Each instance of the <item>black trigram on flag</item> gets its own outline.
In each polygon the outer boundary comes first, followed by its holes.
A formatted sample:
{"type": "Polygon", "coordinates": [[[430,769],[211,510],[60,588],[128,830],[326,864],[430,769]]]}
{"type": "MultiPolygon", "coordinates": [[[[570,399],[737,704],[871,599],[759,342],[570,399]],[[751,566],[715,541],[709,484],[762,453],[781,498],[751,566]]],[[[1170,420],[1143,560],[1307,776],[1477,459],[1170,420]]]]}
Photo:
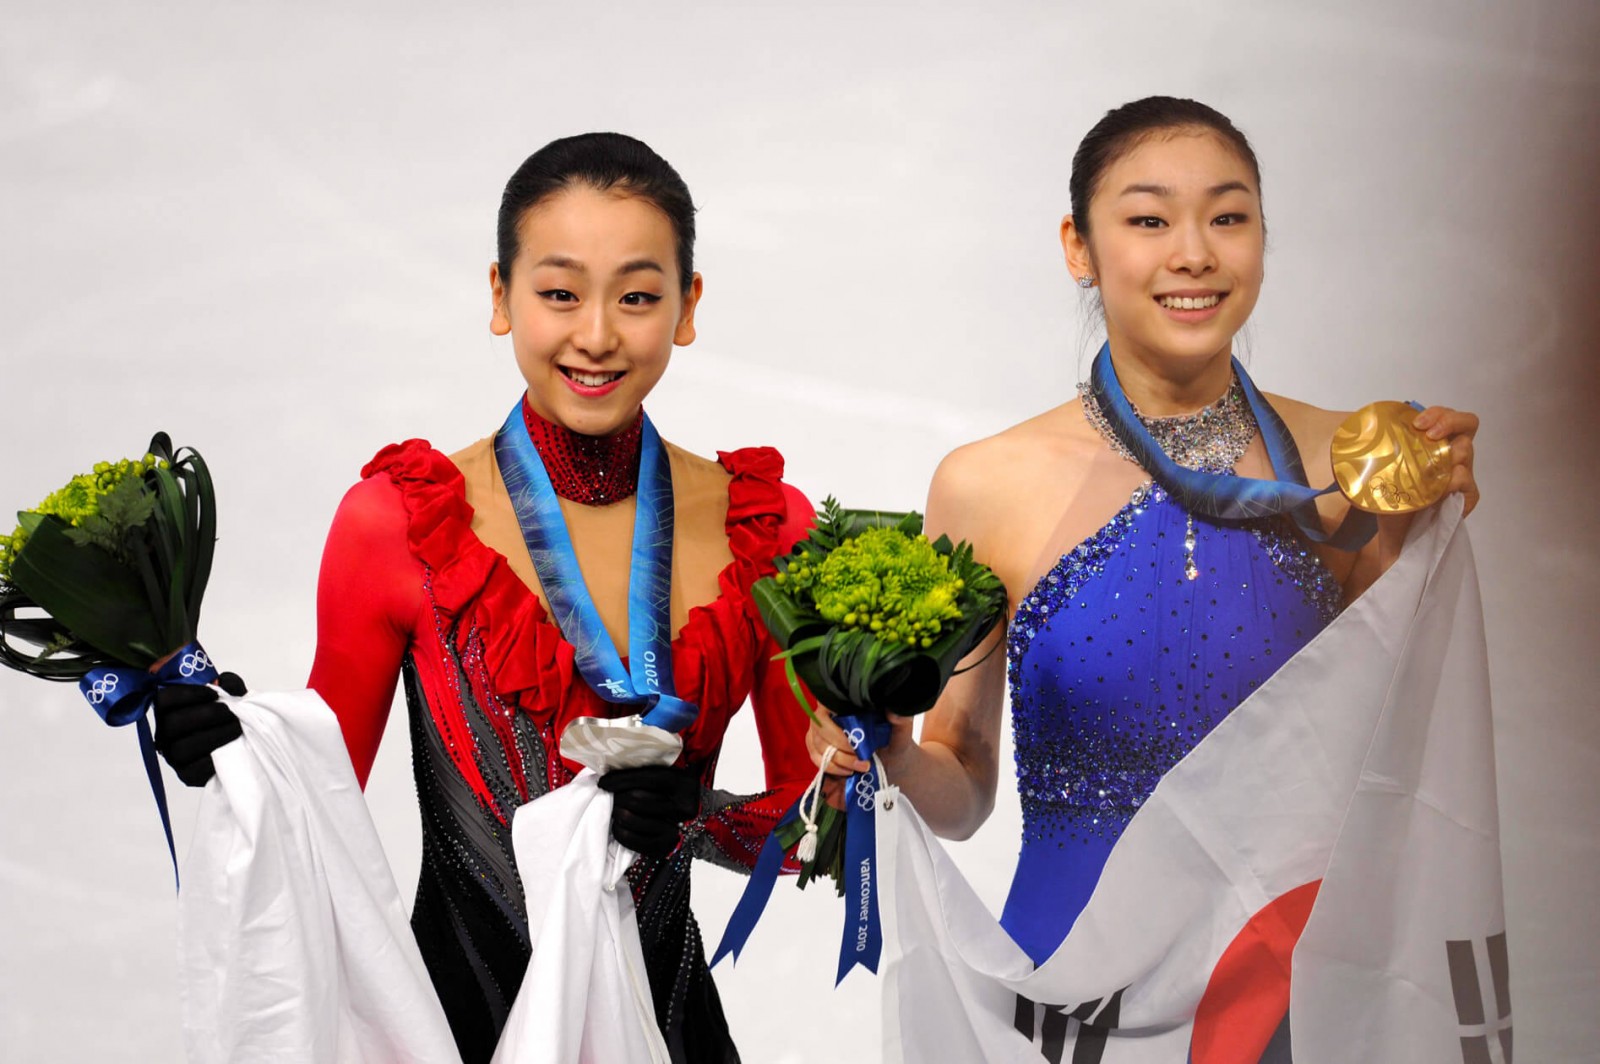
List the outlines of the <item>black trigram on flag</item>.
{"type": "Polygon", "coordinates": [[[1501,933],[1484,940],[1450,940],[1445,943],[1450,976],[1460,1028],[1460,1042],[1464,1064],[1512,1064],[1512,1032],[1506,935],[1501,933]],[[1486,971],[1488,975],[1487,987],[1483,975],[1486,971]]]}
{"type": "Polygon", "coordinates": [[[1109,1031],[1117,1026],[1123,990],[1119,990],[1108,998],[1096,1000],[1073,1007],[1040,1004],[1018,995],[1014,1022],[1017,1030],[1034,1042],[1048,1064],[1064,1064],[1066,1047],[1071,1046],[1070,1064],[1101,1064],[1109,1031]]]}

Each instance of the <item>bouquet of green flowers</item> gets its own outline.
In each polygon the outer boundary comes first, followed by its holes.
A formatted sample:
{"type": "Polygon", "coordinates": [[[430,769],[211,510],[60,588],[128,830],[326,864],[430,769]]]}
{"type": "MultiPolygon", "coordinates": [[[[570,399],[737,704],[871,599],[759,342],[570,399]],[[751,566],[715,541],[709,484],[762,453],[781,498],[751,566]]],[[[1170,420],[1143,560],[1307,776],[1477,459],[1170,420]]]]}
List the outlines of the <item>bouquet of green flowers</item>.
{"type": "MultiPolygon", "coordinates": [[[[830,496],[809,536],[776,562],[777,573],[756,582],[751,592],[772,636],[786,649],[781,656],[824,704],[843,713],[916,715],[931,708],[960,660],[983,640],[1004,611],[1004,588],[990,569],[974,561],[970,544],[953,545],[947,536],[931,542],[922,533],[922,515],[843,509],[830,496]]],[[[799,688],[795,690],[803,708],[812,712],[799,688]]]]}
{"type": "MultiPolygon", "coordinates": [[[[953,545],[947,536],[931,542],[922,533],[922,515],[842,509],[832,497],[826,499],[811,534],[777,562],[778,572],[757,582],[751,592],[772,636],[785,649],[781,656],[800,707],[815,717],[798,680],[835,713],[859,749],[885,721],[885,714],[916,715],[932,707],[960,661],[980,643],[1004,612],[1004,588],[990,569],[974,561],[970,544],[953,545]]],[[[778,835],[785,848],[796,847],[802,868],[798,883],[803,888],[819,871],[832,877],[842,894],[843,820],[831,806],[821,806],[820,821],[799,818],[778,835]]],[[[871,761],[871,750],[858,755],[871,761]]]]}
{"type": "Polygon", "coordinates": [[[202,600],[211,570],[216,531],[213,485],[204,461],[193,449],[174,450],[166,433],[158,433],[141,459],[97,463],[89,473],[78,475],[31,510],[19,512],[17,529],[0,540],[0,664],[47,680],[75,682],[102,719],[113,727],[136,723],[148,775],[172,846],[163,788],[146,715],[156,687],[166,683],[210,683],[218,674],[195,639],[202,600]]]}
{"type": "Polygon", "coordinates": [[[981,643],[1005,613],[1005,588],[992,571],[974,560],[970,545],[924,536],[920,514],[846,510],[828,497],[809,536],[776,562],[776,573],[755,583],[752,596],[775,640],[784,648],[780,656],[801,709],[816,719],[806,689],[832,711],[859,756],[873,766],[848,778],[844,814],[821,801],[822,772],[772,834],[716,956],[738,951],[758,917],[785,856],[792,852],[800,867],[799,886],[822,874],[832,877],[841,896],[848,887],[862,899],[855,929],[847,928],[839,978],[855,963],[852,953],[875,970],[876,903],[871,894],[871,864],[875,849],[871,815],[877,793],[886,784],[873,752],[889,740],[888,714],[915,715],[930,709],[963,658],[981,643]]]}

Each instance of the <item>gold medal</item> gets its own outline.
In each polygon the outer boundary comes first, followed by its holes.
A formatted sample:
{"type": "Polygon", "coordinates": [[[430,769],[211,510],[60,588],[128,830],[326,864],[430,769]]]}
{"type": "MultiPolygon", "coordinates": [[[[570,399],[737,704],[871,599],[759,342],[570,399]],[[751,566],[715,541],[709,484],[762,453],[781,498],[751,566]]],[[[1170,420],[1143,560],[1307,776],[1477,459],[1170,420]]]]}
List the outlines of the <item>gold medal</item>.
{"type": "Polygon", "coordinates": [[[1332,439],[1331,456],[1335,478],[1340,490],[1359,509],[1380,514],[1411,513],[1433,505],[1445,495],[1452,471],[1450,439],[1433,440],[1412,426],[1418,411],[1404,402],[1384,401],[1367,405],[1349,416],[1337,429],[1332,439]]]}

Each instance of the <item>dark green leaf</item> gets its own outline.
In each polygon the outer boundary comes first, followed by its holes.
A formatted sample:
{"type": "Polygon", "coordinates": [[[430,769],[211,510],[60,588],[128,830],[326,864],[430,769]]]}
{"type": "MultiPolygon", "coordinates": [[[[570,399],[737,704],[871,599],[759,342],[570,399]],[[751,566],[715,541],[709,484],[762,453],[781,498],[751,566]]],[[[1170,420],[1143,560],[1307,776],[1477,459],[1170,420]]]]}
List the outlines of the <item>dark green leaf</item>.
{"type": "Polygon", "coordinates": [[[93,667],[117,664],[114,659],[73,638],[72,634],[48,616],[20,616],[23,611],[43,613],[20,589],[0,583],[0,665],[48,680],[74,683],[93,667]]]}
{"type": "Polygon", "coordinates": [[[203,597],[209,581],[217,537],[215,496],[213,483],[208,467],[198,452],[190,449],[184,461],[188,469],[186,500],[191,518],[189,525],[193,534],[192,542],[186,543],[186,549],[192,559],[186,598],[188,626],[192,632],[198,628],[203,597]]]}
{"type": "Polygon", "coordinates": [[[188,559],[185,549],[185,517],[183,493],[172,467],[158,468],[149,473],[150,484],[159,504],[151,529],[151,538],[156,549],[156,579],[161,590],[164,613],[162,618],[163,630],[174,648],[186,644],[190,635],[186,621],[186,600],[188,559]]]}
{"type": "Polygon", "coordinates": [[[146,593],[136,573],[100,548],[75,546],[65,534],[66,524],[56,518],[39,522],[12,564],[12,583],[74,636],[116,659],[132,666],[147,667],[169,650],[152,614],[146,593]]]}
{"type": "Polygon", "coordinates": [[[893,512],[862,510],[843,510],[841,514],[842,539],[852,538],[871,528],[894,528],[913,536],[921,532],[922,524],[921,515],[914,512],[893,512]]]}
{"type": "Polygon", "coordinates": [[[768,630],[780,646],[789,647],[813,635],[819,634],[829,627],[813,610],[798,603],[779,586],[771,576],[759,580],[752,586],[751,594],[768,630]]]}

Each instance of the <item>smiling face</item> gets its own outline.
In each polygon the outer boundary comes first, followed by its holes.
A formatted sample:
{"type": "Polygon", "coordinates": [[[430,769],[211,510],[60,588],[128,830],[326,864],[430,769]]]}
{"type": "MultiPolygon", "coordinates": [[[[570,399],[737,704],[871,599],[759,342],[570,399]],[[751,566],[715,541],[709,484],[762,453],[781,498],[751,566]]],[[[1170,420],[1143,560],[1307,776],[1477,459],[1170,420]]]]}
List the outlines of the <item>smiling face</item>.
{"type": "Polygon", "coordinates": [[[674,344],[686,345],[695,339],[693,316],[703,283],[696,273],[686,291],[679,279],[672,223],[656,206],[621,189],[603,191],[577,184],[547,197],[525,212],[518,224],[518,251],[507,278],[495,264],[489,273],[494,306],[490,329],[497,335],[509,335],[533,410],[548,420],[585,435],[605,436],[626,429],[665,370],[674,344]]]}
{"type": "Polygon", "coordinates": [[[1233,338],[1254,308],[1263,276],[1264,232],[1257,182],[1251,166],[1224,140],[1209,131],[1173,130],[1147,137],[1107,167],[1090,199],[1087,234],[1070,217],[1062,223],[1062,241],[1074,276],[1093,275],[1100,290],[1113,352],[1188,378],[1230,353],[1233,338]]]}

